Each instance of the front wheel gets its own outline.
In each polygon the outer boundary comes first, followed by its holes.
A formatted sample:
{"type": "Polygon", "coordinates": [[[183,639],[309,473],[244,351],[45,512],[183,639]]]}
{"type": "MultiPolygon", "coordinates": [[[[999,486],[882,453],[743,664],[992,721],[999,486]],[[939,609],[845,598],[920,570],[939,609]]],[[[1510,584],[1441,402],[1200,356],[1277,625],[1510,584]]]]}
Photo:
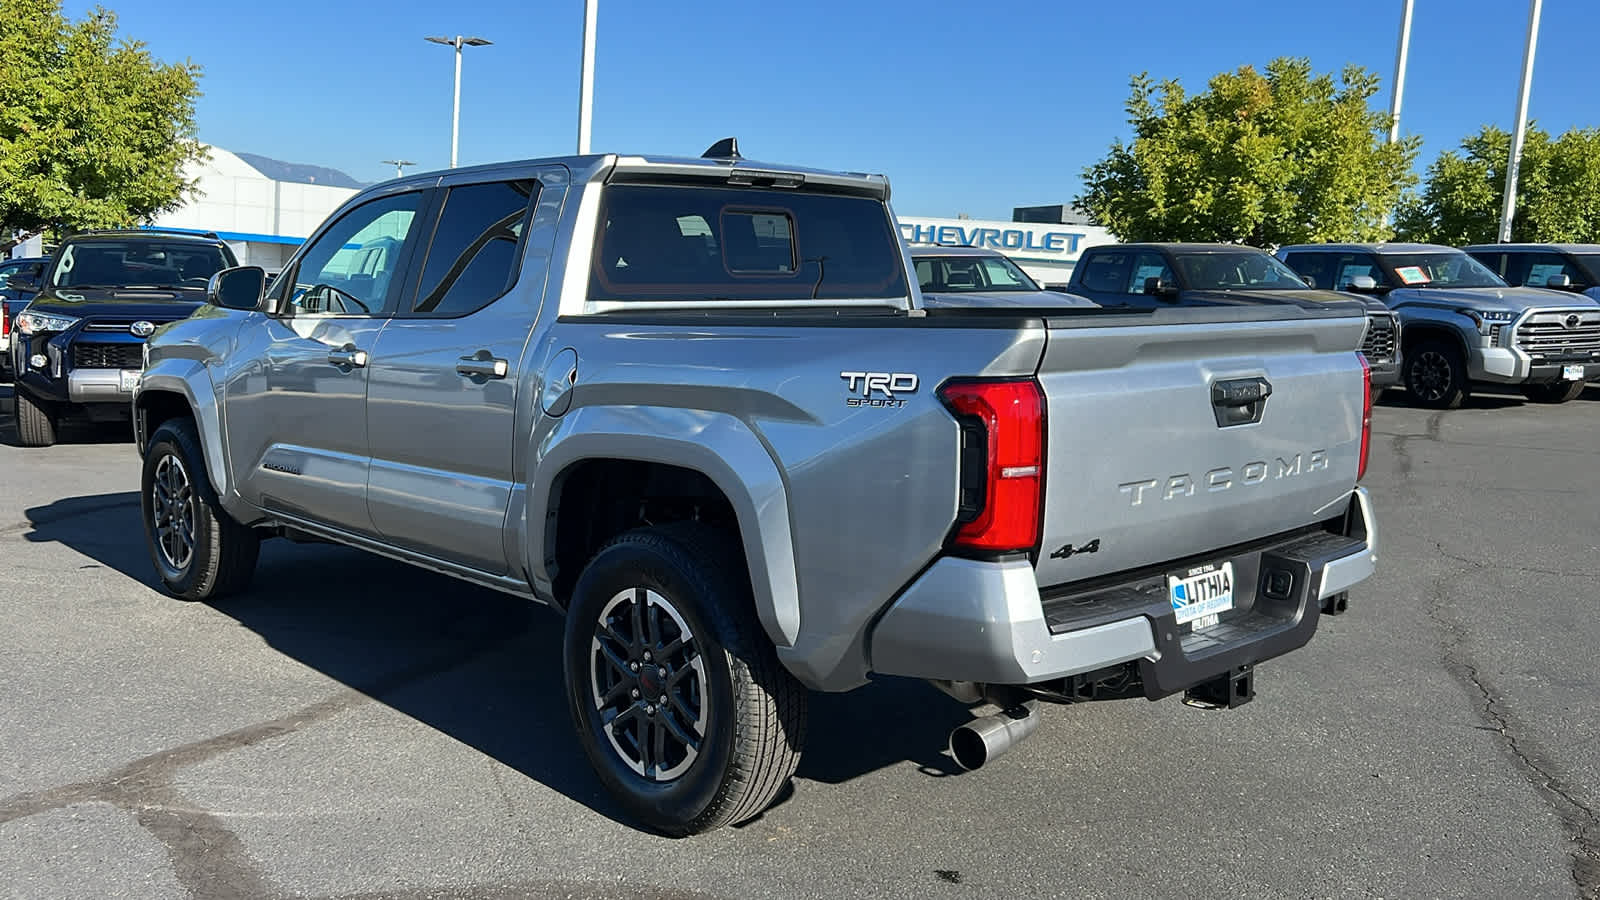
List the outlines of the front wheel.
{"type": "Polygon", "coordinates": [[[742,559],[730,538],[694,522],[630,531],[602,548],[581,574],[566,619],[564,655],[569,706],[581,746],[604,785],[633,818],[661,832],[679,837],[750,819],[768,807],[795,771],[803,745],[806,696],[803,687],[782,667],[755,618],[742,559]]]}
{"type": "Polygon", "coordinates": [[[196,601],[216,600],[246,588],[254,574],[261,539],[257,533],[234,520],[219,504],[209,479],[193,424],[185,418],[164,423],[153,433],[145,458],[142,482],[141,505],[150,556],[165,588],[180,599],[196,601]]]}
{"type": "Polygon", "coordinates": [[[1436,409],[1454,409],[1460,406],[1466,394],[1467,384],[1466,361],[1460,348],[1446,341],[1430,340],[1421,343],[1407,351],[1404,374],[1405,386],[1414,403],[1424,407],[1436,409]]]}
{"type": "Polygon", "coordinates": [[[36,399],[19,385],[14,390],[17,429],[20,445],[27,447],[47,447],[57,442],[58,414],[43,401],[36,399]]]}
{"type": "Polygon", "coordinates": [[[1534,384],[1526,384],[1522,386],[1522,392],[1531,401],[1536,403],[1555,404],[1565,403],[1575,399],[1582,394],[1586,387],[1586,382],[1580,381],[1562,381],[1534,384]]]}

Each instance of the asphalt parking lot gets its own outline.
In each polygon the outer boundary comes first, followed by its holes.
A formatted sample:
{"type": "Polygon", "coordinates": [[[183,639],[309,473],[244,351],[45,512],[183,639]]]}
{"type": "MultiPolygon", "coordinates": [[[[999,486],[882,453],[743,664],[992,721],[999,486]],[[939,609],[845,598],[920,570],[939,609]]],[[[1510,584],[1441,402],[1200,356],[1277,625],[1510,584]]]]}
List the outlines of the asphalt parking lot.
{"type": "Polygon", "coordinates": [[[959,775],[944,751],[947,732],[970,713],[918,682],[886,682],[813,702],[812,741],[790,796],[748,826],[681,841],[647,835],[621,821],[572,740],[560,690],[558,618],[513,599],[344,549],[269,543],[251,593],[215,607],[178,603],[155,591],[137,514],[137,457],[120,428],[81,429],[47,451],[17,448],[9,398],[0,414],[0,897],[1048,897],[1594,897],[1600,894],[1600,587],[1600,386],[1583,397],[1559,408],[1481,396],[1459,411],[1432,414],[1387,401],[1377,409],[1370,475],[1383,539],[1380,572],[1305,650],[1259,668],[1257,702],[1231,712],[1193,710],[1175,700],[1048,708],[1037,735],[983,771],[959,775]]]}

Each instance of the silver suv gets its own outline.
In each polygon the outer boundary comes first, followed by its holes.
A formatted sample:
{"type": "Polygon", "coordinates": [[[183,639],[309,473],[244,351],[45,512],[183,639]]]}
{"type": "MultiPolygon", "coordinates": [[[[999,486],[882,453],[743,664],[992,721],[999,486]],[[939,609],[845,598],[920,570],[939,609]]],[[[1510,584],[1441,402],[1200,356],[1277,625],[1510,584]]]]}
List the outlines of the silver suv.
{"type": "Polygon", "coordinates": [[[1277,253],[1288,265],[1323,287],[1380,296],[1400,317],[1403,339],[1403,382],[1414,403],[1431,408],[1457,408],[1475,383],[1514,386],[1534,402],[1563,403],[1581,395],[1587,380],[1600,377],[1600,303],[1586,296],[1533,287],[1512,287],[1464,251],[1438,245],[1389,243],[1304,245],[1284,247],[1277,253]]]}

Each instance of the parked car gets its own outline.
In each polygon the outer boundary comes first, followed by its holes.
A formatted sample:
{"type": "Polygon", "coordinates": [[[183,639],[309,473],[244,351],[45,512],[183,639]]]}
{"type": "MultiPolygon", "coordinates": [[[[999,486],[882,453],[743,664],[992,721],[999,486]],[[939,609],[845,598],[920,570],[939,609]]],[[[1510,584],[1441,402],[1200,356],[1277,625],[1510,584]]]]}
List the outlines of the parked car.
{"type": "Polygon", "coordinates": [[[1469,245],[1463,249],[1509,284],[1583,293],[1600,301],[1600,244],[1510,244],[1469,245]]]}
{"type": "Polygon", "coordinates": [[[1263,249],[1233,244],[1144,243],[1103,245],[1086,249],[1076,264],[1067,290],[1101,304],[1149,308],[1169,305],[1208,306],[1290,302],[1295,304],[1354,303],[1364,307],[1368,325],[1359,347],[1370,365],[1372,385],[1379,390],[1398,384],[1401,370],[1399,321],[1380,300],[1317,288],[1263,249]]]}
{"type": "Polygon", "coordinates": [[[22,445],[36,447],[54,444],[60,419],[69,415],[128,420],[133,389],[140,375],[144,340],[163,324],[187,317],[204,303],[210,276],[237,263],[228,245],[214,236],[138,229],[86,232],[68,237],[57,249],[37,283],[23,272],[10,277],[10,287],[38,291],[24,309],[14,315],[10,356],[15,380],[16,424],[22,445]]]}
{"type": "Polygon", "coordinates": [[[0,380],[9,381],[11,377],[10,344],[11,320],[26,304],[33,294],[9,287],[11,276],[19,274],[24,275],[23,283],[30,279],[36,281],[43,266],[48,260],[44,258],[26,257],[0,260],[0,380]]]}
{"type": "Polygon", "coordinates": [[[758,815],[784,787],[802,752],[807,690],[848,691],[876,674],[927,678],[963,701],[995,700],[1007,711],[963,726],[950,739],[956,760],[975,768],[1034,728],[1039,703],[1170,695],[1228,708],[1251,699],[1255,665],[1300,647],[1375,567],[1378,535],[1361,478],[1370,441],[1370,389],[1357,345],[1366,323],[1356,303],[1047,312],[924,302],[880,177],[748,162],[725,140],[697,159],[598,155],[491,165],[399,178],[356,194],[309,238],[266,292],[261,269],[240,266],[216,277],[209,309],[156,334],[133,402],[149,556],[163,586],[181,599],[212,600],[247,585],[265,536],[339,541],[556,607],[564,623],[564,690],[580,745],[605,786],[636,819],[670,834],[702,831],[758,815]],[[348,265],[383,236],[397,241],[370,272],[348,265]]]}
{"type": "Polygon", "coordinates": [[[978,305],[1020,308],[1045,307],[1098,307],[1092,300],[1042,288],[1025,272],[1005,255],[993,250],[967,247],[913,246],[909,250],[920,287],[925,308],[970,308],[978,305]]]}
{"type": "Polygon", "coordinates": [[[1440,409],[1458,407],[1475,383],[1514,386],[1534,402],[1561,403],[1578,397],[1588,379],[1600,377],[1600,304],[1590,297],[1532,287],[1512,287],[1464,251],[1438,245],[1393,243],[1284,246],[1278,254],[1290,267],[1313,278],[1318,284],[1380,296],[1399,316],[1403,331],[1403,382],[1414,403],[1440,409]]]}

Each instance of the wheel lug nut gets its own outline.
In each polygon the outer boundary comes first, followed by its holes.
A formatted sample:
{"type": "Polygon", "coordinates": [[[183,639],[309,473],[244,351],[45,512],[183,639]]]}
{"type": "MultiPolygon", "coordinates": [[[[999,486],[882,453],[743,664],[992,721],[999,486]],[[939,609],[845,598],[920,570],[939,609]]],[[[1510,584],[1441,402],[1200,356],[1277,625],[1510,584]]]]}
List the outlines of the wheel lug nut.
{"type": "Polygon", "coordinates": [[[637,661],[633,661],[635,662],[630,662],[629,666],[631,671],[636,672],[640,671],[641,667],[637,661]]]}
{"type": "Polygon", "coordinates": [[[654,715],[656,711],[656,706],[647,704],[645,708],[647,715],[654,715]]]}
{"type": "Polygon", "coordinates": [[[660,705],[664,706],[668,703],[668,699],[666,695],[662,695],[659,699],[660,705]]]}
{"type": "Polygon", "coordinates": [[[651,652],[647,650],[643,654],[643,659],[646,661],[652,661],[652,656],[651,652]]]}
{"type": "Polygon", "coordinates": [[[631,695],[633,699],[638,699],[641,695],[640,691],[636,688],[631,690],[631,695]]]}

